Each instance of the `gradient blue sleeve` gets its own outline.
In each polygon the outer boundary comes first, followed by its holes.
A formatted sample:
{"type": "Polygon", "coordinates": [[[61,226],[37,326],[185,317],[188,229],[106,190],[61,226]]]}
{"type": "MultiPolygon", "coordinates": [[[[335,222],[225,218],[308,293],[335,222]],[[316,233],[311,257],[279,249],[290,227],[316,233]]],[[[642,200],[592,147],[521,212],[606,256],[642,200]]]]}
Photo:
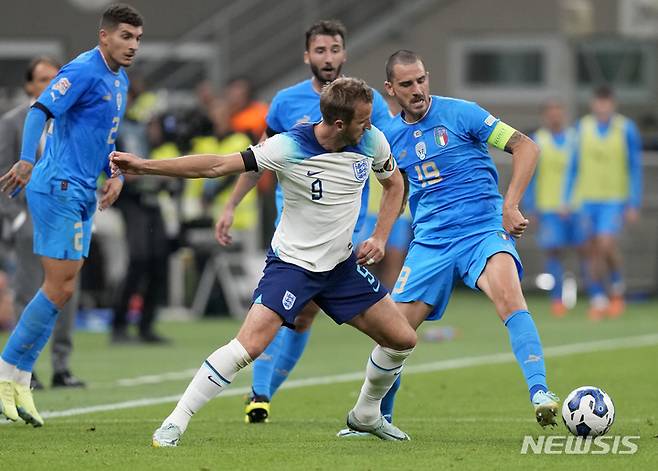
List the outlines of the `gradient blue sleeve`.
{"type": "Polygon", "coordinates": [[[626,128],[626,137],[628,149],[628,153],[630,180],[630,198],[629,203],[632,208],[640,208],[642,201],[642,187],[643,183],[642,164],[642,147],[640,134],[634,122],[628,120],[626,128]]]}
{"type": "Polygon", "coordinates": [[[371,118],[371,122],[379,129],[381,130],[385,129],[392,118],[389,108],[385,100],[382,96],[378,91],[373,89],[373,106],[371,118]]]}
{"type": "Polygon", "coordinates": [[[88,64],[77,62],[73,62],[64,66],[40,96],[37,101],[46,107],[55,118],[59,117],[72,107],[91,85],[93,81],[93,72],[88,64]]]}
{"type": "Polygon", "coordinates": [[[30,108],[27,114],[23,130],[20,160],[26,161],[32,164],[34,164],[39,143],[47,120],[47,116],[43,110],[36,108],[30,108]]]}
{"type": "MultiPolygon", "coordinates": [[[[562,196],[562,202],[566,207],[571,202],[573,195],[573,191],[579,168],[579,158],[580,160],[579,145],[576,141],[573,146],[566,171],[564,186],[562,196]]],[[[576,136],[579,136],[579,125],[575,125],[574,130],[576,136]]],[[[575,137],[577,141],[579,137],[575,137]]]]}
{"type": "Polygon", "coordinates": [[[477,141],[486,143],[499,120],[492,115],[486,110],[475,103],[471,102],[463,102],[460,112],[460,120],[465,131],[477,141]]]}

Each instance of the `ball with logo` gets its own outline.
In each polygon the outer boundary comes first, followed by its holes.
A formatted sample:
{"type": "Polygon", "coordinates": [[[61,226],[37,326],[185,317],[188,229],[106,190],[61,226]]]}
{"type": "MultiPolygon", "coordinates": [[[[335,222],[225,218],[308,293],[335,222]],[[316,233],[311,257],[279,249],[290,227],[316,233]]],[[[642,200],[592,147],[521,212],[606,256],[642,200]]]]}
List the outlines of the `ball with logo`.
{"type": "Polygon", "coordinates": [[[614,405],[609,395],[603,390],[599,388],[591,386],[584,386],[576,389],[569,394],[563,402],[562,411],[562,415],[564,423],[571,433],[577,436],[588,437],[595,437],[603,435],[608,432],[614,421],[615,413],[614,405]]]}

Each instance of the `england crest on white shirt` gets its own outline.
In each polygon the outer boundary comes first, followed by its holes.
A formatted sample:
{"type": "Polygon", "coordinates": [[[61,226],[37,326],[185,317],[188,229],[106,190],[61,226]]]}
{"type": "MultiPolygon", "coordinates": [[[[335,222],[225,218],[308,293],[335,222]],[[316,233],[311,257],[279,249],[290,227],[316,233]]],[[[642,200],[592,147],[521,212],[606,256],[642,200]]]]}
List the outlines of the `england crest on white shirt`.
{"type": "Polygon", "coordinates": [[[424,160],[426,157],[426,145],[424,141],[418,141],[415,146],[415,150],[417,155],[420,160],[424,160]]]}
{"type": "Polygon", "coordinates": [[[287,310],[290,310],[293,306],[296,300],[296,296],[290,292],[286,290],[286,291],[282,299],[282,303],[283,307],[287,310]]]}
{"type": "Polygon", "coordinates": [[[370,167],[368,159],[363,159],[359,161],[354,163],[353,164],[353,168],[355,177],[359,182],[363,182],[368,178],[369,174],[370,167]]]}

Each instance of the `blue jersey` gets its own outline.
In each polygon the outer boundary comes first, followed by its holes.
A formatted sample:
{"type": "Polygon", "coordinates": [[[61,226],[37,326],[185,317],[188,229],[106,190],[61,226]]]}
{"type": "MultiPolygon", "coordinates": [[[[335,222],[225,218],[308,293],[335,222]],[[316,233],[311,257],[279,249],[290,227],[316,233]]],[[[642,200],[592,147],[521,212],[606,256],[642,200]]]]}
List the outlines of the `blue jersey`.
{"type": "Polygon", "coordinates": [[[114,73],[106,63],[99,49],[95,48],[80,55],[62,68],[37,101],[48,109],[54,120],[48,134],[43,155],[35,166],[29,185],[32,190],[49,194],[56,185],[59,191],[64,190],[70,198],[94,202],[98,177],[102,171],[109,169],[109,153],[115,149],[115,142],[120,122],[125,110],[128,87],[128,78],[123,68],[114,73]]]}
{"type": "MultiPolygon", "coordinates": [[[[266,118],[266,122],[269,130],[275,133],[287,132],[299,123],[318,122],[322,119],[320,108],[320,94],[313,88],[312,80],[308,79],[278,92],[273,99],[266,118]]],[[[389,109],[384,99],[379,92],[373,89],[373,105],[371,121],[374,126],[381,129],[388,125],[391,120],[389,109]]],[[[368,193],[369,187],[367,182],[363,190],[361,208],[355,230],[359,231],[367,214],[368,193]]],[[[283,199],[281,188],[277,186],[276,194],[277,206],[280,215],[283,199]]]]}
{"type": "MultiPolygon", "coordinates": [[[[313,88],[312,80],[309,79],[278,92],[273,99],[266,118],[268,128],[276,133],[288,131],[297,124],[305,122],[319,122],[322,118],[320,107],[320,94],[313,88]]],[[[387,105],[380,93],[373,89],[373,106],[371,122],[380,129],[386,126],[391,119],[390,113],[387,105]]]]}
{"type": "Polygon", "coordinates": [[[409,205],[413,220],[414,240],[420,242],[464,235],[491,230],[502,230],[502,197],[499,192],[497,171],[487,148],[487,140],[499,121],[475,103],[446,97],[432,96],[431,104],[425,116],[413,125],[407,122],[398,114],[384,131],[400,169],[406,173],[409,181],[409,205]]]}

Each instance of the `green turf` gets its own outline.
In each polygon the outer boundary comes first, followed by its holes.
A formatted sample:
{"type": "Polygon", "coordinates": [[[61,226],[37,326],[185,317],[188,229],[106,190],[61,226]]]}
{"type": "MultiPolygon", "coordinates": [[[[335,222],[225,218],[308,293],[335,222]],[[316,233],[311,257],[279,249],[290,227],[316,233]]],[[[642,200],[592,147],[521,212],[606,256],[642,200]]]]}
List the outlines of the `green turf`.
{"type": "MultiPolygon", "coordinates": [[[[577,386],[592,384],[605,388],[614,399],[618,415],[609,435],[640,435],[639,450],[636,455],[520,455],[524,435],[567,434],[564,426],[545,432],[536,425],[520,372],[514,362],[466,367],[425,373],[405,374],[397,402],[396,423],[413,437],[410,443],[391,443],[370,439],[342,440],[335,437],[360,388],[360,381],[339,382],[326,386],[311,386],[282,390],[273,404],[271,424],[246,426],[242,421],[242,397],[234,396],[218,397],[194,418],[178,449],[150,449],[150,435],[172,408],[174,403],[49,419],[41,430],[14,423],[0,426],[0,470],[70,469],[174,469],[178,470],[263,469],[393,469],[617,469],[655,469],[658,462],[658,379],[655,366],[658,344],[633,346],[595,352],[548,357],[547,366],[551,387],[562,396],[577,386]]],[[[87,390],[50,390],[34,393],[39,410],[50,411],[181,394],[189,379],[170,380],[150,385],[124,387],[117,384],[119,379],[196,369],[208,353],[234,336],[238,323],[231,321],[206,321],[198,323],[167,323],[161,330],[176,340],[172,347],[110,346],[105,334],[79,333],[75,337],[74,372],[91,383],[87,390]]],[[[455,327],[461,334],[448,342],[420,342],[408,365],[510,352],[507,335],[484,296],[460,292],[455,296],[443,321],[422,326],[421,331],[443,325],[455,327]]],[[[529,300],[545,347],[658,333],[658,302],[631,305],[625,317],[592,325],[585,319],[584,306],[562,321],[548,316],[548,304],[542,297],[529,300]]],[[[307,352],[290,379],[308,378],[362,371],[372,343],[350,327],[337,327],[327,319],[318,319],[307,352]]],[[[37,368],[43,379],[50,378],[46,351],[37,368]]],[[[243,372],[233,384],[238,388],[249,385],[250,372],[243,372]]]]}

